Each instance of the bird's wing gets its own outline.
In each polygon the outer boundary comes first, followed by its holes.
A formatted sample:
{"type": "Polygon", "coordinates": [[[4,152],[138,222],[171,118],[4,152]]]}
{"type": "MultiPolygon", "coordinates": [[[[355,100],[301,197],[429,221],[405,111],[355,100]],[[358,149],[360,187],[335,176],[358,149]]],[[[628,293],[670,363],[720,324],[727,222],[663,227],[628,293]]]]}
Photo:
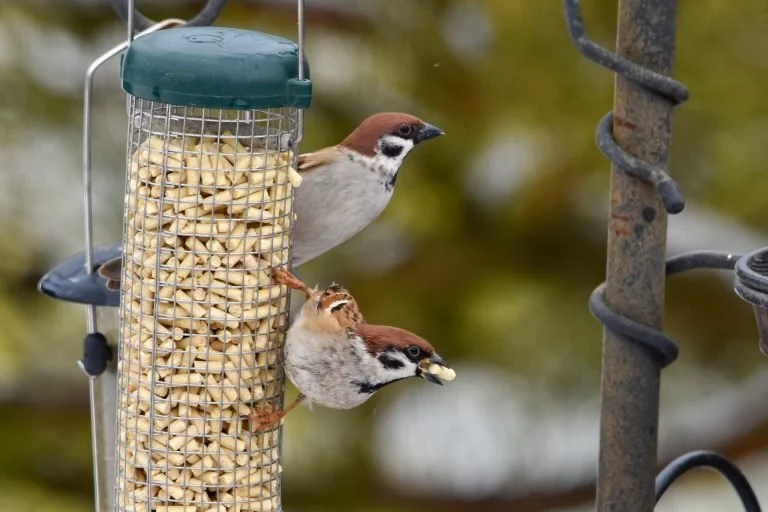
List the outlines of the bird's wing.
{"type": "Polygon", "coordinates": [[[341,157],[340,151],[337,146],[331,146],[311,153],[299,154],[297,170],[299,173],[309,171],[318,167],[334,161],[341,157]]]}
{"type": "Polygon", "coordinates": [[[97,269],[98,275],[107,279],[107,287],[112,290],[119,290],[122,268],[122,257],[119,258],[115,258],[106,262],[97,269]]]}
{"type": "Polygon", "coordinates": [[[352,328],[361,323],[365,323],[365,320],[355,299],[349,291],[339,285],[331,285],[325,289],[319,298],[319,309],[323,309],[336,319],[340,326],[345,329],[352,328]]]}

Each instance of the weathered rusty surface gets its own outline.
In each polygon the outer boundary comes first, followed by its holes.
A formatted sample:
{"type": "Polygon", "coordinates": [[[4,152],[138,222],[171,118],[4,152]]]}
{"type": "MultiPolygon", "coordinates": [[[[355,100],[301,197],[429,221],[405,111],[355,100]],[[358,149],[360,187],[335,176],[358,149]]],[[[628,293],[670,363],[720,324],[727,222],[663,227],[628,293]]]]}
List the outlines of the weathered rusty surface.
{"type": "MultiPolygon", "coordinates": [[[[628,343],[605,329],[603,356],[601,432],[598,475],[597,512],[651,512],[655,507],[654,482],[657,467],[657,438],[659,407],[660,365],[655,355],[639,344],[628,343]]],[[[654,328],[661,329],[663,318],[667,214],[654,188],[613,167],[611,175],[611,186],[605,299],[608,306],[616,312],[654,328]]],[[[618,145],[631,154],[661,167],[667,165],[671,123],[672,103],[616,75],[613,132],[618,145]]],[[[619,4],[617,54],[658,72],[671,75],[674,63],[676,15],[676,0],[621,0],[619,4]]]]}

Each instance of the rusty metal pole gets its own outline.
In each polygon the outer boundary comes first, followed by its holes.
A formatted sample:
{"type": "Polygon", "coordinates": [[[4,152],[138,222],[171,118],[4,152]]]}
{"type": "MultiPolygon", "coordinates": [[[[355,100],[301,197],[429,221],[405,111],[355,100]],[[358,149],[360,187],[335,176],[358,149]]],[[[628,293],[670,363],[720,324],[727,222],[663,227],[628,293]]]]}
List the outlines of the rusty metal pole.
{"type": "MultiPolygon", "coordinates": [[[[601,424],[597,495],[597,512],[651,512],[655,507],[654,482],[657,467],[657,439],[661,366],[655,354],[638,344],[628,343],[606,329],[604,333],[601,424]]],[[[607,249],[606,303],[614,311],[647,326],[661,329],[663,318],[667,214],[655,188],[618,169],[613,165],[611,175],[610,214],[607,249]]],[[[667,165],[673,103],[616,74],[613,116],[613,133],[618,145],[627,152],[663,169],[667,165]]],[[[670,75],[674,64],[677,0],[620,0],[619,5],[617,43],[617,54],[658,73],[670,75]]]]}

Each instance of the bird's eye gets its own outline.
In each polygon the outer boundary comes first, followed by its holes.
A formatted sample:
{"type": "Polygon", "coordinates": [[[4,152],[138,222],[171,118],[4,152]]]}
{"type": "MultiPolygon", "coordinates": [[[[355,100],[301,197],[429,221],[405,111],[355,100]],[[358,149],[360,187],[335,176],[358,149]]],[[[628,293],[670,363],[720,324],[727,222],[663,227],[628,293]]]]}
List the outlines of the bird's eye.
{"type": "Polygon", "coordinates": [[[407,348],[408,354],[413,357],[416,357],[420,355],[420,350],[418,346],[412,345],[407,348]]]}
{"type": "Polygon", "coordinates": [[[400,134],[405,136],[410,135],[410,134],[412,130],[411,126],[407,124],[402,124],[399,129],[400,134]]]}

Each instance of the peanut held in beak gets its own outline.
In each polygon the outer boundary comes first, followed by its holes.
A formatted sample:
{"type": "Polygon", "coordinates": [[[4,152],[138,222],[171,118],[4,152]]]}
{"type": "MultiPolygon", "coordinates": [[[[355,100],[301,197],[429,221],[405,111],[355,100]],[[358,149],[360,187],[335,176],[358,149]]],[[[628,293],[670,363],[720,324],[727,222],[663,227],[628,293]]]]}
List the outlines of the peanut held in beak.
{"type": "Polygon", "coordinates": [[[419,375],[429,381],[442,386],[443,381],[448,382],[454,380],[456,374],[439,355],[435,354],[434,355],[421,361],[418,366],[419,375]]]}

